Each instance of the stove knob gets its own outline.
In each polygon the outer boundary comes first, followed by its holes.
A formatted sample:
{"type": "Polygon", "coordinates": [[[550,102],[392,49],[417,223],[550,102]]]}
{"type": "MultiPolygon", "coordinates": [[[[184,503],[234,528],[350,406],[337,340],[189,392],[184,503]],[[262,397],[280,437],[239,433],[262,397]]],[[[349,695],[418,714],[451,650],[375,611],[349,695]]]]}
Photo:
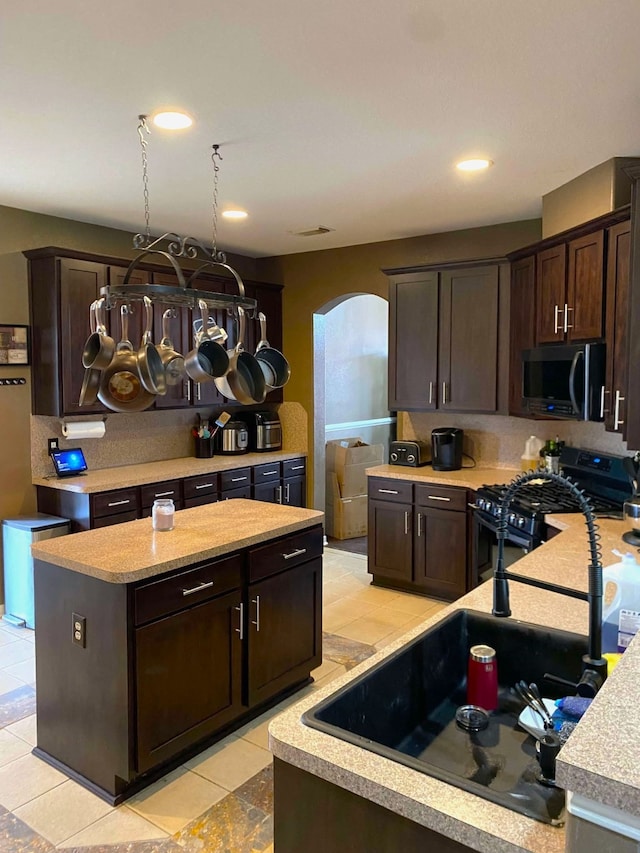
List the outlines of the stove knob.
{"type": "Polygon", "coordinates": [[[396,462],[398,459],[398,455],[395,451],[390,454],[390,458],[392,462],[396,462]]]}
{"type": "Polygon", "coordinates": [[[508,519],[507,519],[509,524],[514,525],[516,524],[516,520],[517,518],[516,514],[512,512],[508,515],[508,519]]]}
{"type": "Polygon", "coordinates": [[[525,518],[523,517],[518,517],[517,520],[517,525],[519,528],[523,528],[525,524],[525,518]]]}
{"type": "Polygon", "coordinates": [[[484,498],[478,498],[477,501],[477,505],[478,509],[483,510],[485,507],[485,503],[486,503],[484,498]]]}
{"type": "Polygon", "coordinates": [[[414,454],[408,454],[407,459],[407,461],[411,463],[415,462],[416,458],[414,454]]]}

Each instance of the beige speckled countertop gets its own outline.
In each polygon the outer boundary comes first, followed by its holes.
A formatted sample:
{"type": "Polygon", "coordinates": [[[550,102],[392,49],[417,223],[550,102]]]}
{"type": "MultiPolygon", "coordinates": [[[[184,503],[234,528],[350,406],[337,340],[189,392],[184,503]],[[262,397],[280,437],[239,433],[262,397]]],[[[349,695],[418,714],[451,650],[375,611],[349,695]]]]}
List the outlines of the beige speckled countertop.
{"type": "MultiPolygon", "coordinates": [[[[301,724],[301,714],[420,634],[424,629],[460,607],[490,612],[492,604],[492,584],[483,584],[372,657],[323,688],[317,690],[275,719],[270,726],[270,747],[275,756],[473,848],[488,853],[531,851],[538,853],[564,853],[565,830],[553,828],[375,754],[301,724]]],[[[557,777],[563,788],[640,815],[640,763],[636,760],[640,744],[637,709],[640,705],[640,640],[635,640],[560,754],[557,777]]],[[[588,547],[582,515],[563,515],[548,519],[564,531],[519,561],[515,571],[583,590],[587,588],[588,547]]],[[[588,608],[585,602],[513,582],[509,585],[513,618],[587,634],[588,608]]],[[[628,550],[621,538],[625,523],[604,519],[599,522],[604,566],[617,561],[611,549],[628,550]]],[[[368,472],[387,476],[387,465],[368,472]]],[[[452,484],[471,487],[472,482],[461,480],[452,484]]],[[[504,479],[508,479],[506,469],[498,469],[504,479]]]]}
{"type": "Polygon", "coordinates": [[[456,471],[434,471],[430,465],[414,468],[406,466],[391,465],[385,464],[366,469],[369,476],[408,480],[417,483],[435,483],[474,489],[486,484],[490,485],[508,483],[518,474],[522,473],[520,469],[487,467],[465,467],[456,471]]]}
{"type": "Polygon", "coordinates": [[[321,523],[324,517],[322,512],[252,500],[234,499],[175,512],[175,528],[170,531],[153,531],[151,517],[46,540],[31,546],[34,558],[113,583],[127,583],[151,577],[199,561],[210,559],[321,523]]]}
{"type": "Polygon", "coordinates": [[[100,469],[90,471],[85,475],[60,479],[54,476],[50,478],[35,478],[31,481],[34,485],[81,493],[93,493],[175,479],[235,469],[243,467],[305,457],[306,453],[277,451],[273,452],[250,453],[233,455],[217,455],[211,458],[183,457],[167,460],[100,469]]]}

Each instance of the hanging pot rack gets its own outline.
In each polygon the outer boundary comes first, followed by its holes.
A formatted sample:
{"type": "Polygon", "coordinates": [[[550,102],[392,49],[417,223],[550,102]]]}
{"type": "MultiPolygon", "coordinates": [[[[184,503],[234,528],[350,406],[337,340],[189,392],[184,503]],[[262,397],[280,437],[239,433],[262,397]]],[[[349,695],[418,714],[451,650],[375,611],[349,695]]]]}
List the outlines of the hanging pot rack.
{"type": "Polygon", "coordinates": [[[122,285],[102,287],[100,292],[105,298],[105,308],[112,309],[122,302],[128,303],[142,301],[147,296],[152,302],[193,309],[198,307],[199,300],[206,302],[208,308],[225,309],[230,313],[237,312],[238,305],[256,319],[257,301],[246,296],[244,284],[239,274],[227,262],[225,253],[217,248],[217,219],[219,166],[217,161],[222,159],[218,144],[213,144],[211,157],[214,174],[212,208],[212,249],[208,248],[197,239],[168,232],[155,239],[151,238],[148,181],[147,136],[150,132],[146,120],[147,116],[141,113],[137,129],[141,148],[144,204],[146,228],[144,234],[138,233],[133,236],[133,247],[141,251],[128,266],[122,285]],[[178,285],[130,284],[131,275],[148,256],[160,257],[168,261],[176,275],[178,285]],[[195,286],[202,272],[214,267],[226,270],[236,281],[239,295],[197,290],[195,286]],[[177,258],[200,259],[204,262],[194,271],[188,270],[186,277],[178,262],[177,258]],[[166,242],[166,249],[161,248],[166,242]]]}

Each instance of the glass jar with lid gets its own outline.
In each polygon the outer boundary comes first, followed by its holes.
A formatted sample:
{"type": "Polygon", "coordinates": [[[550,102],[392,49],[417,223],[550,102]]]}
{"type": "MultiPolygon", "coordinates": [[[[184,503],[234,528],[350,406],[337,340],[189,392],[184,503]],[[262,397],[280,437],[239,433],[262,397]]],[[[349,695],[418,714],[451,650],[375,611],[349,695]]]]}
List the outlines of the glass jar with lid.
{"type": "Polygon", "coordinates": [[[153,529],[159,531],[169,531],[173,529],[174,525],[175,506],[173,500],[169,499],[156,499],[153,504],[152,511],[152,521],[153,529]]]}

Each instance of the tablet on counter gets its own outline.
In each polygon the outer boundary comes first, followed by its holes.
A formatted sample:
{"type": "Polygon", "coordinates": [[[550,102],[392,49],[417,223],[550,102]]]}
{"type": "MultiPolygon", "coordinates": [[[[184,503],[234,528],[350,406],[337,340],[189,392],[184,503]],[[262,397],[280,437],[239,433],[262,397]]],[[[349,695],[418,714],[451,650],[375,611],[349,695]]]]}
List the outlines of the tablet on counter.
{"type": "Polygon", "coordinates": [[[54,465],[55,471],[58,477],[65,477],[76,476],[85,473],[88,467],[81,447],[63,450],[57,449],[52,450],[50,455],[54,465]]]}

